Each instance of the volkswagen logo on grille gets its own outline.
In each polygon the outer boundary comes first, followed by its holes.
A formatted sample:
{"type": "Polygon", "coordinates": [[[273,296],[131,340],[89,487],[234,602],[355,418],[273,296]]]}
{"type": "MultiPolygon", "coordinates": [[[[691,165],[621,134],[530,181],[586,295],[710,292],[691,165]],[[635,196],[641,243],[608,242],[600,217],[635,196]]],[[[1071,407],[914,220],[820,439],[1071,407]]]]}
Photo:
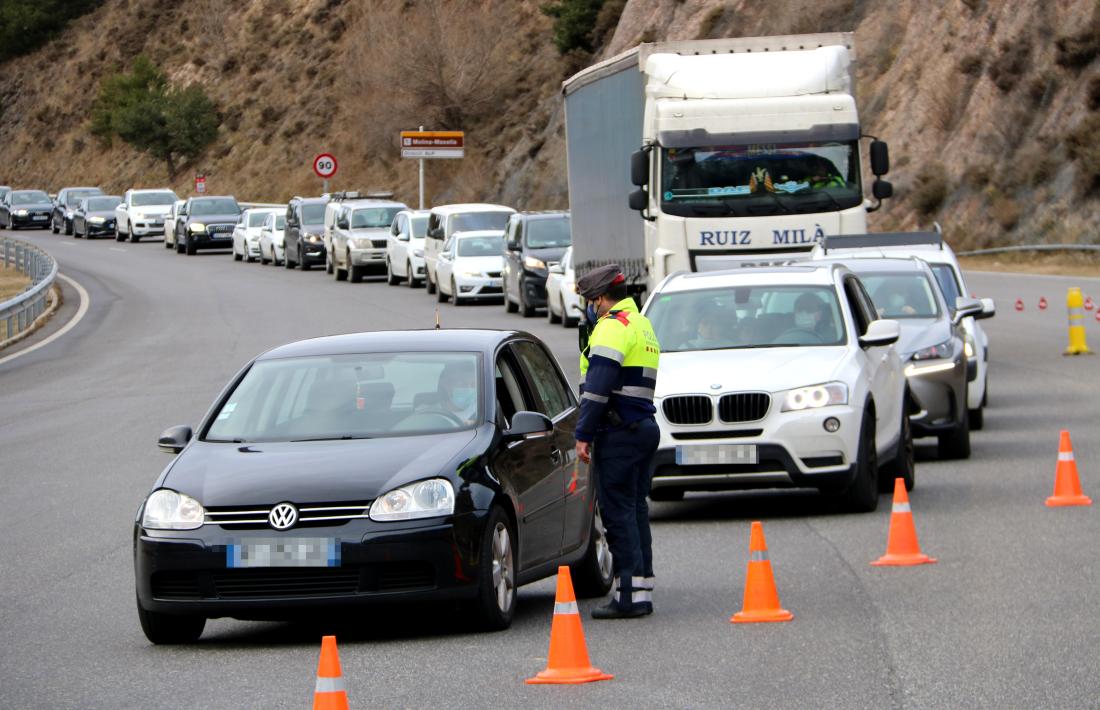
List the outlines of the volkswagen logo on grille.
{"type": "Polygon", "coordinates": [[[269,523],[274,529],[281,530],[285,530],[294,526],[298,519],[298,510],[292,503],[280,503],[271,510],[268,517],[269,523]]]}

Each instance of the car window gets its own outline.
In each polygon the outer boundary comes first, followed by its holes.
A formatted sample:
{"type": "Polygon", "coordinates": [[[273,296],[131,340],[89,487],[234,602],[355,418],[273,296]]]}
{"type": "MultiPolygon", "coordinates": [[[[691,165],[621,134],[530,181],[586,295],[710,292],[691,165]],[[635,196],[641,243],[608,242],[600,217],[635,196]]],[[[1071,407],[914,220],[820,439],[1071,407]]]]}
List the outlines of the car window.
{"type": "Polygon", "coordinates": [[[21,204],[34,204],[50,202],[48,195],[44,192],[38,191],[21,191],[11,193],[11,203],[16,205],[21,204]]]}
{"type": "Polygon", "coordinates": [[[107,197],[105,198],[97,198],[87,199],[86,204],[86,209],[90,211],[102,211],[111,210],[120,204],[121,200],[117,197],[107,197]]]}
{"type": "Polygon", "coordinates": [[[652,322],[663,352],[796,346],[844,345],[847,337],[836,292],[833,287],[816,285],[756,285],[657,294],[645,312],[652,322]]]}
{"type": "Polygon", "coordinates": [[[408,216],[408,225],[410,229],[412,238],[425,238],[429,221],[427,216],[424,215],[408,216]]]}
{"type": "Polygon", "coordinates": [[[457,254],[460,256],[471,257],[492,256],[501,255],[503,243],[501,237],[466,237],[458,240],[457,249],[457,254]]]}
{"type": "Polygon", "coordinates": [[[566,247],[571,244],[571,234],[570,221],[568,217],[530,220],[527,225],[525,240],[526,245],[531,248],[557,248],[566,247]]]}
{"type": "Polygon", "coordinates": [[[845,295],[855,323],[857,336],[865,333],[869,323],[876,319],[877,315],[868,297],[865,304],[861,284],[856,277],[847,277],[844,282],[845,295]]]}
{"type": "Polygon", "coordinates": [[[285,230],[286,218],[284,215],[277,215],[275,222],[275,226],[276,230],[285,230]]]}
{"type": "Polygon", "coordinates": [[[258,212],[248,212],[248,227],[258,227],[262,225],[268,216],[268,213],[258,212]]]}
{"type": "Polygon", "coordinates": [[[85,189],[77,190],[66,193],[65,204],[70,207],[74,207],[77,206],[82,198],[92,195],[102,194],[102,190],[91,188],[85,189]]]}
{"type": "Polygon", "coordinates": [[[503,232],[513,212],[471,212],[469,213],[460,213],[452,215],[449,221],[447,230],[449,234],[462,231],[498,230],[503,232]]]}
{"type": "Polygon", "coordinates": [[[472,427],[480,418],[480,354],[465,352],[409,352],[300,357],[256,362],[225,400],[204,437],[209,442],[261,442],[309,439],[380,438],[450,432],[472,427]]]}
{"type": "Polygon", "coordinates": [[[497,411],[497,425],[504,429],[510,428],[511,420],[517,411],[527,410],[532,406],[526,403],[515,364],[510,356],[502,353],[497,359],[495,365],[495,388],[497,411]]]}
{"type": "Polygon", "coordinates": [[[131,201],[131,206],[155,206],[170,205],[177,201],[178,197],[174,193],[166,191],[157,191],[159,192],[141,193],[132,194],[131,201]]]}
{"type": "Polygon", "coordinates": [[[910,272],[908,273],[873,273],[861,274],[860,277],[867,289],[880,317],[893,319],[920,318],[934,318],[940,316],[940,309],[931,284],[922,272],[910,272]]]}
{"type": "Polygon", "coordinates": [[[521,341],[513,344],[513,348],[523,366],[527,379],[536,398],[535,404],[538,411],[553,419],[574,405],[572,396],[559,371],[543,348],[534,342],[521,341]]]}
{"type": "Polygon", "coordinates": [[[954,270],[949,264],[931,264],[931,268],[940,288],[948,307],[953,311],[956,299],[962,295],[954,270]]]}

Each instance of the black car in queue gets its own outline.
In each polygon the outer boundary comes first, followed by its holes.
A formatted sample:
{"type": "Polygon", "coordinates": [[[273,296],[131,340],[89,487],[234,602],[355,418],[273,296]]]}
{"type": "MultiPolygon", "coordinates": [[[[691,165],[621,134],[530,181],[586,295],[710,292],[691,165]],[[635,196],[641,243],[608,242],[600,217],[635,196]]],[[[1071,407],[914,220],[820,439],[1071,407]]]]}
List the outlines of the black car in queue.
{"type": "Polygon", "coordinates": [[[51,215],[50,226],[53,234],[63,233],[67,236],[73,234],[73,215],[81,200],[85,197],[104,194],[101,188],[95,187],[66,187],[59,190],[54,201],[54,208],[51,215]]]}
{"type": "Polygon", "coordinates": [[[200,249],[231,249],[233,244],[232,234],[242,210],[233,196],[205,196],[190,198],[180,210],[175,226],[176,234],[174,239],[177,253],[195,254],[200,249]]]}
{"type": "Polygon", "coordinates": [[[11,190],[0,199],[0,226],[13,230],[26,227],[35,227],[48,230],[50,218],[53,208],[53,203],[48,194],[41,190],[11,190]]]}
{"type": "Polygon", "coordinates": [[[571,246],[571,230],[570,213],[566,211],[544,211],[540,212],[522,212],[511,215],[505,231],[504,264],[502,275],[505,308],[507,312],[520,312],[523,317],[533,317],[537,309],[547,307],[546,284],[550,267],[560,263],[566,250],[571,246]]]}
{"type": "Polygon", "coordinates": [[[486,629],[507,628],[514,614],[517,587],[555,574],[559,565],[571,565],[577,595],[601,596],[611,588],[612,570],[588,468],[576,459],[573,435],[579,408],[567,380],[543,343],[527,333],[481,330],[433,330],[347,334],[301,341],[278,347],[254,359],[230,382],[196,430],[176,426],[161,435],[160,448],[180,454],[161,474],[137,514],[133,536],[138,615],[144,632],[153,643],[185,643],[200,637],[207,618],[278,619],[305,611],[393,601],[456,602],[486,629]]]}
{"type": "Polygon", "coordinates": [[[286,215],[284,237],[284,264],[287,269],[292,269],[296,266],[302,271],[308,270],[314,265],[326,265],[326,249],[324,241],[324,219],[326,206],[329,201],[329,197],[304,198],[296,195],[288,202],[286,215]]]}
{"type": "Polygon", "coordinates": [[[113,236],[115,232],[115,209],[122,201],[121,196],[96,195],[81,198],[71,217],[71,232],[75,238],[90,238],[102,236],[113,236]]]}

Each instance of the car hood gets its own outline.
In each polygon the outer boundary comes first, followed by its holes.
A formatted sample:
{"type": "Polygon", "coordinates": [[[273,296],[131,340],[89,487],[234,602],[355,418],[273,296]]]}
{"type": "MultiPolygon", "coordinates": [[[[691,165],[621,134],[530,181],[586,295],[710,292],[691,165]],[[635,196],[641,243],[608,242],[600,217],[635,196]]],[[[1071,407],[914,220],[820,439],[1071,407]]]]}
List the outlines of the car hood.
{"type": "Polygon", "coordinates": [[[389,228],[358,228],[349,230],[349,233],[352,238],[361,238],[384,239],[388,236],[390,232],[389,228]]]}
{"type": "Polygon", "coordinates": [[[149,205],[147,206],[134,206],[129,209],[134,214],[166,216],[171,209],[172,205],[149,205]]]}
{"type": "Polygon", "coordinates": [[[950,322],[945,319],[921,319],[897,319],[900,326],[900,336],[896,347],[903,360],[907,359],[912,353],[920,349],[942,343],[952,337],[952,330],[950,322]]]}
{"type": "Polygon", "coordinates": [[[86,212],[85,216],[89,218],[94,217],[113,218],[115,214],[113,209],[109,210],[99,210],[86,212]]]}
{"type": "Polygon", "coordinates": [[[833,380],[847,352],[846,346],[817,346],[813,347],[786,347],[661,353],[656,388],[656,397],[690,393],[716,394],[739,391],[761,391],[776,392],[796,387],[823,383],[833,380]]]}
{"type": "Polygon", "coordinates": [[[187,219],[187,225],[197,221],[205,224],[222,224],[229,223],[236,224],[239,218],[239,214],[227,213],[229,214],[193,215],[189,215],[187,219]]]}
{"type": "Polygon", "coordinates": [[[526,256],[532,256],[541,260],[548,264],[551,262],[560,262],[565,252],[568,247],[532,248],[528,247],[525,253],[526,256]]]}
{"type": "Polygon", "coordinates": [[[255,443],[251,444],[229,444],[195,441],[185,449],[171,467],[161,485],[194,497],[205,506],[265,505],[281,502],[309,503],[371,500],[400,485],[454,470],[454,459],[476,438],[476,429],[444,434],[345,441],[255,443]]]}

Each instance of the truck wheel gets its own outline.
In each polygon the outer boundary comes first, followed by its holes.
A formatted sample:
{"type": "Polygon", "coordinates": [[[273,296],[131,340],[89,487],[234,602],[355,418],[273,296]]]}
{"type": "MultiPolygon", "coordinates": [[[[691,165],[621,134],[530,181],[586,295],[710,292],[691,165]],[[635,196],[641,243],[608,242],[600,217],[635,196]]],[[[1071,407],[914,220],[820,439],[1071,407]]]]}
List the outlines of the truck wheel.
{"type": "Polygon", "coordinates": [[[189,615],[172,615],[144,610],[138,600],[137,609],[141,628],[150,642],[158,645],[191,643],[197,641],[202,634],[206,621],[206,617],[189,615]]]}
{"type": "Polygon", "coordinates": [[[511,625],[517,600],[516,587],[516,572],[514,535],[508,515],[497,505],[492,509],[484,531],[479,558],[480,562],[477,572],[479,590],[477,598],[471,605],[479,626],[486,630],[503,630],[511,625]]]}
{"type": "Polygon", "coordinates": [[[838,498],[843,507],[854,512],[870,512],[875,510],[878,504],[877,455],[875,443],[875,421],[873,411],[868,407],[864,414],[860,436],[855,478],[839,494],[838,498]]]}
{"type": "Polygon", "coordinates": [[[902,478],[907,491],[911,491],[915,485],[915,453],[909,416],[909,401],[907,396],[903,403],[901,428],[898,449],[894,456],[880,472],[879,477],[879,493],[888,493],[893,491],[895,478],[902,478]]]}
{"type": "Polygon", "coordinates": [[[598,507],[594,512],[588,547],[584,557],[573,565],[570,570],[576,596],[580,598],[596,598],[605,596],[611,589],[614,577],[613,572],[611,551],[605,535],[598,507]]]}
{"type": "Polygon", "coordinates": [[[963,409],[964,414],[961,421],[957,423],[956,428],[949,433],[938,436],[938,452],[941,459],[968,459],[971,453],[970,440],[969,410],[963,409]]]}

